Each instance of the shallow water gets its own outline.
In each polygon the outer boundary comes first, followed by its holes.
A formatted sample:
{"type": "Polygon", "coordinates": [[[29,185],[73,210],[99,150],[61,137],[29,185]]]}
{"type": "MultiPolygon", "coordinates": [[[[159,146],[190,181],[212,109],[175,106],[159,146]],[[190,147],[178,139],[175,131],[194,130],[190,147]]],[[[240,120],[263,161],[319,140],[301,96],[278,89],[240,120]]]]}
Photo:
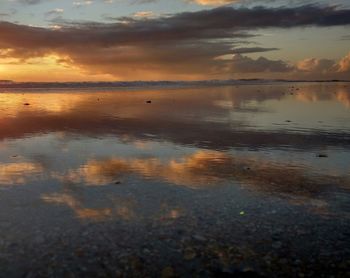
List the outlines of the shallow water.
{"type": "Polygon", "coordinates": [[[26,274],[99,274],[158,275],[170,272],[177,275],[200,274],[213,275],[217,272],[253,271],[262,275],[293,275],[302,271],[308,275],[316,272],[345,274],[349,265],[350,161],[350,85],[343,83],[278,83],[267,85],[250,85],[202,88],[131,90],[127,91],[107,90],[94,91],[64,90],[37,91],[33,90],[0,91],[0,269],[15,276],[26,274]],[[135,269],[129,260],[139,260],[135,269]],[[231,249],[241,257],[229,256],[231,249]],[[99,260],[103,258],[106,262],[102,269],[99,260]],[[322,270],[328,264],[334,265],[322,270]],[[124,263],[120,256],[127,258],[124,263]]]}

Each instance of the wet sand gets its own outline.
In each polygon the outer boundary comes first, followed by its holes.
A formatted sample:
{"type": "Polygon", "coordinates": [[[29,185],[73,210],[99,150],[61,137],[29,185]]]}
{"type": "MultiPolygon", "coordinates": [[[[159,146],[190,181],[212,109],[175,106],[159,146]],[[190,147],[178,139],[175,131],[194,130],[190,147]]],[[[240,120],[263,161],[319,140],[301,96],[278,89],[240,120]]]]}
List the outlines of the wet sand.
{"type": "Polygon", "coordinates": [[[345,83],[278,83],[272,84],[190,88],[135,90],[49,90],[1,89],[0,95],[0,271],[4,277],[149,277],[193,277],[345,277],[349,275],[350,258],[350,86],[345,83]]]}

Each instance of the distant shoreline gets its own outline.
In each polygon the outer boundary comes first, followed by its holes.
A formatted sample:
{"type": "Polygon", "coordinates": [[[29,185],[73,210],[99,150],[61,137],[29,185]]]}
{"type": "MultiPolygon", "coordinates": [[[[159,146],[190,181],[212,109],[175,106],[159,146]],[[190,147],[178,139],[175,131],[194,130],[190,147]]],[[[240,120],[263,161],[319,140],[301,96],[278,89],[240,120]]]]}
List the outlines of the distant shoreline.
{"type": "Polygon", "coordinates": [[[190,81],[132,81],[98,82],[17,82],[9,80],[0,80],[0,88],[3,89],[61,89],[102,88],[148,88],[161,87],[159,88],[168,87],[170,88],[175,87],[183,87],[206,86],[217,86],[262,84],[287,83],[349,83],[350,80],[287,80],[279,79],[275,80],[257,79],[238,79],[236,80],[212,80],[190,81]]]}

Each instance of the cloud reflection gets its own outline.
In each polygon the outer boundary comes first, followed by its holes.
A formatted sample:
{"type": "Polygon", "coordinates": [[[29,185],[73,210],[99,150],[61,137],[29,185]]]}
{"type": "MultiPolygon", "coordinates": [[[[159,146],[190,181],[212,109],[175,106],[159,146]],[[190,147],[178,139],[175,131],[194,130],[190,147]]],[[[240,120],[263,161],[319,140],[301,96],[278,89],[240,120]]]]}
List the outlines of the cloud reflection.
{"type": "MultiPolygon", "coordinates": [[[[168,90],[166,93],[161,90],[129,92],[57,93],[38,94],[34,93],[1,93],[0,98],[0,139],[19,138],[50,133],[66,134],[71,133],[95,137],[109,134],[117,136],[122,140],[138,142],[150,137],[146,136],[151,133],[155,140],[163,140],[183,145],[195,145],[202,148],[219,149],[245,145],[257,148],[264,147],[272,147],[292,145],[297,148],[314,148],[320,145],[340,146],[345,147],[349,146],[349,141],[343,136],[338,136],[336,130],[321,130],[309,129],[308,141],[305,134],[288,133],[284,130],[279,130],[280,126],[275,125],[275,130],[255,129],[254,119],[248,115],[270,112],[266,108],[266,103],[274,103],[268,109],[276,109],[286,104],[298,106],[297,104],[288,102],[290,97],[298,101],[326,101],[331,108],[333,102],[341,102],[348,108],[350,97],[349,89],[341,86],[322,86],[300,85],[300,90],[294,91],[294,95],[290,96],[289,84],[269,86],[246,86],[211,88],[168,90]],[[144,102],[152,98],[152,104],[148,105],[144,102]],[[22,105],[29,102],[29,106],[22,105]]],[[[310,105],[308,111],[312,110],[315,118],[324,116],[310,105]]],[[[286,115],[278,114],[273,118],[284,123],[286,115]]]]}
{"type": "Polygon", "coordinates": [[[0,186],[22,185],[26,184],[32,179],[34,175],[42,174],[44,169],[43,169],[42,165],[36,163],[24,162],[19,162],[17,163],[0,163],[0,186]]]}
{"type": "Polygon", "coordinates": [[[56,193],[52,194],[44,194],[41,199],[45,202],[55,204],[65,205],[72,209],[75,213],[78,218],[83,219],[90,219],[99,221],[104,220],[112,215],[112,210],[109,208],[96,209],[88,208],[84,208],[80,201],[78,200],[74,197],[68,194],[64,193],[63,194],[59,193],[56,193]]]}
{"type": "Polygon", "coordinates": [[[102,204],[95,200],[94,199],[90,200],[78,194],[71,188],[66,187],[62,192],[45,194],[42,194],[41,199],[46,203],[66,206],[73,211],[76,217],[81,220],[104,221],[113,218],[117,218],[125,220],[131,220],[135,217],[134,206],[134,202],[128,199],[116,198],[112,201],[105,197],[105,199],[102,204]]]}
{"type": "Polygon", "coordinates": [[[286,194],[311,196],[320,192],[329,184],[336,184],[340,187],[348,187],[350,182],[343,178],[337,179],[331,176],[319,175],[318,177],[307,172],[307,169],[295,165],[283,164],[279,164],[259,159],[239,157],[234,157],[223,152],[201,150],[178,159],[171,159],[167,161],[155,158],[141,159],[132,159],[114,158],[103,160],[90,160],[83,166],[76,170],[71,170],[67,175],[63,175],[60,179],[74,183],[80,183],[92,186],[110,185],[125,175],[137,174],[147,179],[162,180],[176,185],[185,186],[194,189],[206,188],[219,185],[228,181],[235,181],[250,187],[254,187],[254,190],[266,192],[274,194],[286,194]]]}
{"type": "MultiPolygon", "coordinates": [[[[333,190],[335,186],[341,189],[350,189],[350,181],[347,177],[321,175],[323,174],[314,175],[310,169],[291,164],[276,163],[251,157],[236,157],[222,152],[210,151],[198,151],[190,155],[183,156],[182,158],[165,161],[158,158],[138,159],[115,158],[100,160],[90,160],[83,166],[77,169],[70,170],[68,174],[53,173],[53,178],[58,179],[64,183],[63,193],[42,194],[42,200],[51,204],[64,205],[73,210],[78,219],[89,219],[95,221],[102,221],[112,218],[131,220],[142,216],[137,208],[142,202],[138,203],[135,198],[139,199],[141,197],[116,197],[110,198],[109,194],[104,194],[102,200],[95,195],[91,201],[87,196],[91,194],[92,187],[111,186],[117,186],[123,190],[128,188],[128,182],[124,182],[124,177],[135,175],[142,177],[146,182],[142,186],[150,186],[153,181],[165,182],[173,185],[186,187],[195,190],[206,190],[224,186],[239,186],[257,193],[275,196],[285,199],[293,205],[308,205],[312,212],[326,215],[330,213],[328,201],[322,197],[324,193],[333,190]],[[74,192],[74,185],[79,185],[84,190],[85,194],[74,192]],[[115,185],[115,180],[123,182],[119,185],[115,185]]],[[[169,221],[174,220],[186,214],[183,207],[170,206],[164,203],[159,205],[156,211],[151,212],[153,218],[163,221],[169,221]]]]}

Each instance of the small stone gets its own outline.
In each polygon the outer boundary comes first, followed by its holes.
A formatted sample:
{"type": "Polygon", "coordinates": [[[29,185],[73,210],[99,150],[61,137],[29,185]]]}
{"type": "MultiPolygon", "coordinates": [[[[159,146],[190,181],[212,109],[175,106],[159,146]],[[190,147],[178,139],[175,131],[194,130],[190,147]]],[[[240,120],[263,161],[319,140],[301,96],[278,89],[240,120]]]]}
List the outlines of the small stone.
{"type": "Polygon", "coordinates": [[[273,240],[277,240],[280,239],[280,235],[278,234],[273,234],[272,237],[273,240]]]}
{"type": "Polygon", "coordinates": [[[25,106],[29,106],[31,104],[29,103],[24,103],[23,105],[25,106]]]}
{"type": "Polygon", "coordinates": [[[279,261],[280,264],[286,265],[288,262],[289,261],[285,258],[281,258],[279,261]]]}
{"type": "Polygon", "coordinates": [[[196,253],[193,249],[189,248],[187,248],[184,253],[184,259],[187,260],[191,260],[195,258],[196,257],[196,253]]]}
{"type": "Polygon", "coordinates": [[[161,277],[164,278],[168,278],[176,276],[174,275],[174,271],[172,267],[170,266],[168,266],[164,268],[161,273],[161,277]]]}
{"type": "Polygon", "coordinates": [[[329,156],[325,154],[318,154],[317,157],[322,158],[326,158],[329,156]]]}
{"type": "Polygon", "coordinates": [[[281,248],[282,244],[280,241],[275,241],[277,242],[272,243],[272,247],[275,249],[277,249],[281,248]]]}
{"type": "Polygon", "coordinates": [[[115,184],[121,184],[121,181],[116,181],[115,184]]]}
{"type": "Polygon", "coordinates": [[[271,257],[268,255],[267,255],[263,257],[264,261],[269,262],[271,261],[271,257]]]}
{"type": "Polygon", "coordinates": [[[200,235],[194,235],[193,238],[194,239],[198,241],[202,241],[203,242],[207,240],[206,238],[200,235]]]}
{"type": "Polygon", "coordinates": [[[153,101],[149,100],[145,102],[148,104],[153,103],[151,102],[153,101]]]}
{"type": "Polygon", "coordinates": [[[34,240],[36,244],[43,244],[45,240],[42,236],[37,236],[34,240]]]}
{"type": "Polygon", "coordinates": [[[75,255],[78,257],[82,257],[84,254],[83,250],[81,249],[76,249],[75,251],[75,255]]]}

